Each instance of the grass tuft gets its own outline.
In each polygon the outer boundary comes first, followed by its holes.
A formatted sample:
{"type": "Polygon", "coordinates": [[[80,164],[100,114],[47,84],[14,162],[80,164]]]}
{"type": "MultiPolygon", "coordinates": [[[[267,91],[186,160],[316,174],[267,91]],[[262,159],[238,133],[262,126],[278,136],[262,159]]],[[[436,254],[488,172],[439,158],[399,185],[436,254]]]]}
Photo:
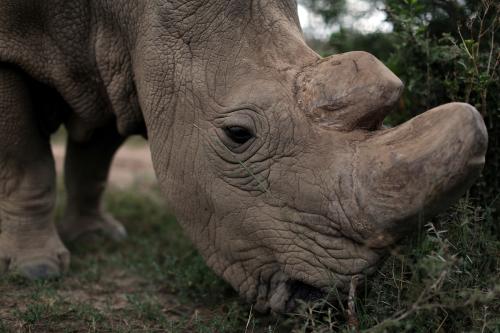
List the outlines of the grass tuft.
{"type": "Polygon", "coordinates": [[[402,246],[393,249],[392,254],[375,275],[366,282],[353,300],[354,314],[347,315],[347,304],[322,300],[312,303],[303,303],[295,313],[285,316],[256,314],[250,305],[243,303],[227,284],[212,273],[184,235],[173,217],[166,212],[156,189],[149,191],[131,189],[119,192],[111,191],[105,199],[110,211],[127,226],[130,237],[125,243],[115,244],[99,237],[71,245],[72,261],[70,272],[60,280],[33,283],[19,277],[5,276],[0,279],[0,332],[299,332],[500,332],[500,242],[497,223],[488,205],[476,205],[464,200],[444,214],[425,224],[420,233],[402,242],[402,246]]]}

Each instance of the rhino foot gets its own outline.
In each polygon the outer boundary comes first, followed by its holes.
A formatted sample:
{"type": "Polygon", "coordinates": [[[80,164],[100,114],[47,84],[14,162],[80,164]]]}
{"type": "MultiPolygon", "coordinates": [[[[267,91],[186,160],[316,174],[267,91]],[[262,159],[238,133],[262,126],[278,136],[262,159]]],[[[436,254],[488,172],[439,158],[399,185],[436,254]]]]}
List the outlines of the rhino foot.
{"type": "Polygon", "coordinates": [[[53,238],[49,239],[43,244],[36,242],[35,246],[27,246],[24,244],[21,246],[16,246],[15,242],[5,238],[0,238],[0,275],[9,273],[27,278],[31,280],[46,279],[50,279],[58,277],[69,268],[70,256],[68,251],[61,242],[58,237],[54,236],[53,238]]]}
{"type": "Polygon", "coordinates": [[[67,214],[59,225],[58,230],[62,240],[65,242],[72,242],[84,236],[91,234],[101,234],[117,242],[123,241],[128,236],[125,227],[117,220],[109,214],[103,213],[93,213],[95,214],[83,215],[75,215],[67,214]]]}

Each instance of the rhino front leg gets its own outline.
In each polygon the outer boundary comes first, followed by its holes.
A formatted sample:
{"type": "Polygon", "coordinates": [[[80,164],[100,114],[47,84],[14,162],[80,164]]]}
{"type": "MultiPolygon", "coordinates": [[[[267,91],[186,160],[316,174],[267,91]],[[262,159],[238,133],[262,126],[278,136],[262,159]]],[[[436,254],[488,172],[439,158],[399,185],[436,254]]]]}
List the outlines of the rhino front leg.
{"type": "Polygon", "coordinates": [[[59,226],[60,235],[64,241],[70,242],[75,240],[84,234],[99,232],[116,241],[123,240],[127,235],[126,231],[122,224],[103,210],[102,203],[102,198],[114,154],[125,139],[119,135],[116,128],[112,125],[95,131],[90,139],[85,142],[77,142],[68,137],[65,165],[65,183],[67,194],[67,206],[62,220],[59,226]]]}
{"type": "Polygon", "coordinates": [[[32,103],[27,79],[23,73],[12,67],[0,64],[0,219],[1,223],[0,244],[0,274],[8,272],[18,273],[31,279],[52,277],[57,276],[69,266],[69,253],[62,243],[55,229],[52,214],[55,202],[55,167],[48,136],[41,133],[32,103]]]}

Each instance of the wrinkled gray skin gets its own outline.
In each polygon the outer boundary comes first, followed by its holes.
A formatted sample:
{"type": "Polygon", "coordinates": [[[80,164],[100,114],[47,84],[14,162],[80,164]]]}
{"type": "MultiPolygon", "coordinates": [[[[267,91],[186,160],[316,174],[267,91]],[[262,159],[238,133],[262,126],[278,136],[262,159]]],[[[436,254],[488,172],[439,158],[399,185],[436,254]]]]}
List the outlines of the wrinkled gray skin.
{"type": "Polygon", "coordinates": [[[0,2],[0,233],[0,272],[19,272],[31,278],[56,276],[67,268],[70,256],[59,237],[51,217],[55,196],[54,164],[48,136],[62,123],[69,133],[65,172],[68,206],[59,230],[63,239],[72,240],[86,232],[100,230],[117,240],[127,235],[121,224],[103,212],[99,204],[112,156],[127,135],[135,134],[148,135],[154,167],[169,205],[211,268],[261,310],[287,311],[294,307],[297,298],[309,298],[333,284],[346,293],[353,276],[364,277],[373,272],[391,244],[415,229],[418,219],[442,209],[462,194],[482,169],[488,139],[483,120],[472,106],[453,102],[429,111],[394,129],[381,129],[382,120],[398,100],[403,88],[400,80],[372,55],[355,51],[322,59],[306,45],[300,29],[294,0],[163,0],[141,1],[115,0],[4,0],[0,2]],[[244,144],[233,141],[225,128],[243,127],[253,136],[244,144]]]}

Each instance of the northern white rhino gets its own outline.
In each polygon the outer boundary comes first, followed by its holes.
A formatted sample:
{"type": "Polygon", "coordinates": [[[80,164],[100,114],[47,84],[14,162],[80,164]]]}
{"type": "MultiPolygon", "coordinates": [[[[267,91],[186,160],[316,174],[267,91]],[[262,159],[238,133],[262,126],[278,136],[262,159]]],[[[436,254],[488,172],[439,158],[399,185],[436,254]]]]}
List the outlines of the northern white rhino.
{"type": "Polygon", "coordinates": [[[59,232],[63,240],[73,240],[83,233],[100,229],[116,240],[127,235],[122,225],[103,211],[100,202],[113,154],[128,135],[141,134],[148,138],[154,167],[166,201],[210,267],[260,310],[286,311],[294,307],[297,298],[309,298],[333,286],[346,293],[352,277],[365,277],[373,272],[392,244],[414,229],[419,216],[434,214],[462,195],[482,169],[488,136],[481,116],[471,105],[455,103],[439,106],[397,127],[385,130],[381,125],[384,118],[399,99],[403,83],[378,60],[366,52],[351,52],[322,59],[304,43],[294,0],[4,0],[0,2],[0,272],[18,272],[32,279],[58,275],[68,267],[69,255],[51,218],[55,199],[55,174],[49,136],[63,123],[69,134],[65,173],[68,202],[59,232]]]}

